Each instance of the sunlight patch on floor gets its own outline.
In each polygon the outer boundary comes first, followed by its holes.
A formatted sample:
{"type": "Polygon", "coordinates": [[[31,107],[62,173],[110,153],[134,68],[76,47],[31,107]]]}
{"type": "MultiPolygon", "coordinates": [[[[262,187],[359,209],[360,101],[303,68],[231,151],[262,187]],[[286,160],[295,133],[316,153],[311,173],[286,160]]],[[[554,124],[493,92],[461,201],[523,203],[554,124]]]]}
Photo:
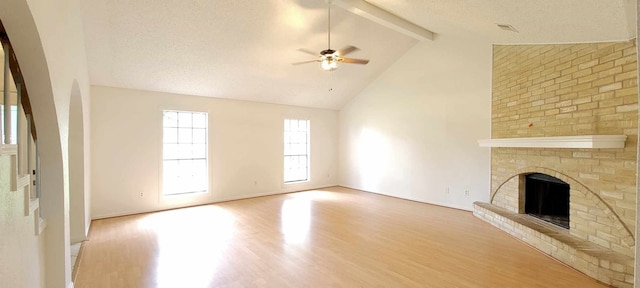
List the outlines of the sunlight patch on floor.
{"type": "Polygon", "coordinates": [[[157,234],[156,283],[157,288],[182,287],[206,287],[215,276],[216,270],[223,260],[236,229],[234,216],[223,209],[213,206],[202,206],[188,209],[173,210],[155,214],[151,214],[141,221],[140,225],[153,230],[157,234]]]}
{"type": "Polygon", "coordinates": [[[300,244],[305,242],[309,233],[311,221],[311,200],[300,197],[300,199],[296,198],[291,199],[287,199],[283,202],[281,210],[281,229],[287,244],[300,244]]]}

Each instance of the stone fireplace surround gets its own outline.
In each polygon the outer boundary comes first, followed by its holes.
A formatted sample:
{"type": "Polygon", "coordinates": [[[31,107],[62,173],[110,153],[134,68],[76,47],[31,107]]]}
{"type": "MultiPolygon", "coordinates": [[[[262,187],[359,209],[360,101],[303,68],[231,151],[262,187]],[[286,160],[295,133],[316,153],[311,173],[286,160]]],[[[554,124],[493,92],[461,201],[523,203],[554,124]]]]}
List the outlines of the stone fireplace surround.
{"type": "Polygon", "coordinates": [[[612,234],[627,235],[621,239],[625,244],[633,246],[634,241],[633,237],[620,220],[598,196],[589,191],[582,185],[559,172],[549,169],[536,167],[518,170],[513,177],[506,181],[500,186],[518,186],[517,195],[507,195],[508,189],[493,195],[491,203],[474,202],[474,215],[485,221],[583,273],[604,283],[618,287],[633,287],[634,267],[634,257],[597,244],[571,232],[571,229],[564,229],[531,216],[521,213],[521,209],[504,208],[505,204],[517,199],[516,203],[523,204],[521,189],[523,175],[531,173],[541,173],[553,176],[571,184],[570,201],[571,227],[575,228],[583,220],[573,218],[579,213],[584,213],[581,208],[590,206],[589,210],[595,215],[591,221],[600,225],[606,225],[616,230],[612,234]],[[584,202],[586,198],[591,204],[583,205],[577,202],[584,202]]]}
{"type": "Polygon", "coordinates": [[[549,168],[533,167],[527,167],[513,170],[513,176],[502,180],[493,194],[490,202],[494,205],[517,214],[523,214],[521,207],[524,203],[523,190],[523,176],[532,173],[541,173],[553,176],[570,184],[570,215],[571,221],[568,233],[621,254],[634,257],[634,236],[620,218],[602,198],[582,183],[561,172],[549,168]]]}
{"type": "Polygon", "coordinates": [[[625,42],[555,45],[495,45],[493,55],[492,114],[492,139],[542,138],[614,135],[627,136],[624,146],[539,147],[505,146],[503,140],[491,150],[491,203],[474,203],[475,215],[547,254],[604,283],[617,287],[633,287],[634,275],[634,257],[638,124],[637,60],[635,40],[625,42]],[[570,228],[564,229],[527,215],[521,214],[523,174],[541,173],[550,175],[570,184],[570,228]]]}

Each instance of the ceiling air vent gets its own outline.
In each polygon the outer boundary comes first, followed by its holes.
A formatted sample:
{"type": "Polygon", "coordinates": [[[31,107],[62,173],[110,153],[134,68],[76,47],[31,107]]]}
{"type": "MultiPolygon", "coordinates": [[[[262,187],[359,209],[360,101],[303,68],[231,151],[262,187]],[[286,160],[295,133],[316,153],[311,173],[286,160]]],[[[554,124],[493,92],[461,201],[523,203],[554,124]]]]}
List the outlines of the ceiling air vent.
{"type": "Polygon", "coordinates": [[[512,25],[506,24],[497,24],[498,27],[504,30],[510,31],[513,32],[518,33],[518,30],[514,27],[512,25]]]}

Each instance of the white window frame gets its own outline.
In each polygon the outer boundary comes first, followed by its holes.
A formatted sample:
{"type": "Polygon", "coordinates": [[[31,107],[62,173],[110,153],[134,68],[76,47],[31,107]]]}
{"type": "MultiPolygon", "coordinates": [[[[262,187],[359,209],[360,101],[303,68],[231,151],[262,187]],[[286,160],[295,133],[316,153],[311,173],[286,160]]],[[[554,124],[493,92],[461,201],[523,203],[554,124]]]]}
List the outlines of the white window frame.
{"type": "MultiPolygon", "coordinates": [[[[159,194],[160,198],[179,197],[194,195],[200,195],[209,193],[210,189],[209,146],[209,113],[205,111],[168,109],[162,109],[160,115],[161,122],[160,125],[161,129],[160,138],[161,147],[160,152],[160,169],[159,178],[160,192],[159,194]],[[202,189],[188,189],[169,192],[165,184],[165,161],[189,161],[204,160],[205,171],[202,172],[206,179],[202,189]],[[204,136],[203,143],[193,143],[193,130],[202,129],[201,127],[194,127],[193,122],[190,126],[180,127],[181,123],[176,123],[176,127],[167,127],[165,124],[165,112],[190,113],[193,121],[193,114],[204,114],[204,136]],[[195,145],[204,144],[204,158],[200,157],[174,157],[170,159],[165,159],[165,144],[174,144],[179,146],[180,144],[189,145],[195,145]],[[179,129],[182,128],[186,130],[191,129],[191,142],[187,143],[180,143],[179,139],[176,139],[176,142],[166,143],[165,132],[165,128],[170,128],[177,129],[176,133],[179,133],[179,129]]],[[[175,138],[179,138],[178,134],[175,138]]]]}
{"type": "Polygon", "coordinates": [[[284,118],[283,129],[283,180],[284,184],[292,184],[308,182],[311,180],[311,145],[310,141],[311,127],[311,121],[308,119],[284,118]],[[288,125],[288,121],[306,121],[306,133],[305,142],[306,140],[305,154],[298,153],[301,151],[291,151],[290,145],[295,144],[302,144],[300,143],[291,143],[293,135],[289,134],[291,129],[287,130],[288,125]],[[295,179],[287,179],[287,171],[288,167],[287,164],[288,158],[299,157],[302,156],[306,157],[306,174],[304,179],[299,178],[295,179]]]}

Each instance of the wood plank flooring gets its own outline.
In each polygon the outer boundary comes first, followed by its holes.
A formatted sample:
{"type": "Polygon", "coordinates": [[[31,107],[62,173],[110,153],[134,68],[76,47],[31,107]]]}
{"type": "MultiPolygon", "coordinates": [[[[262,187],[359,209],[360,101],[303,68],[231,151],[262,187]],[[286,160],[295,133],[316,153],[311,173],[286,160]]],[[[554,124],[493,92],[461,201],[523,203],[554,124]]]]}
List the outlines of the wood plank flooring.
{"type": "Polygon", "coordinates": [[[125,287],[409,287],[607,287],[545,255],[475,217],[469,212],[409,201],[338,187],[326,189],[235,201],[183,209],[99,220],[92,223],[89,239],[85,244],[75,284],[75,288],[125,287]]]}

